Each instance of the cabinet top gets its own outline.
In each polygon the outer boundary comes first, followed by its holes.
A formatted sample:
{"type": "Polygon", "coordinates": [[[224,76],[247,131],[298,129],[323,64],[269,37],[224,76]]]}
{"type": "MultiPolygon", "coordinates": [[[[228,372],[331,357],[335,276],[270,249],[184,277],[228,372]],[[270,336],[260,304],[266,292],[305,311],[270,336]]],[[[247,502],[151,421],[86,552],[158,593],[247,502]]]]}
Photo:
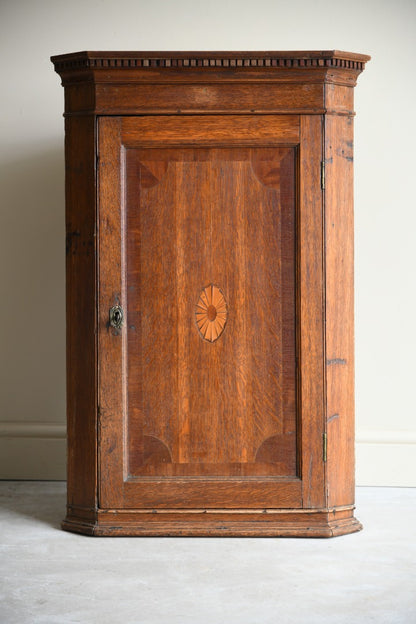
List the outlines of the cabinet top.
{"type": "Polygon", "coordinates": [[[319,114],[331,111],[347,114],[353,113],[352,91],[358,77],[370,57],[366,55],[332,50],[320,51],[174,52],[138,52],[120,51],[114,52],[84,51],[50,57],[65,89],[65,114],[126,114],[287,113],[319,114]]]}

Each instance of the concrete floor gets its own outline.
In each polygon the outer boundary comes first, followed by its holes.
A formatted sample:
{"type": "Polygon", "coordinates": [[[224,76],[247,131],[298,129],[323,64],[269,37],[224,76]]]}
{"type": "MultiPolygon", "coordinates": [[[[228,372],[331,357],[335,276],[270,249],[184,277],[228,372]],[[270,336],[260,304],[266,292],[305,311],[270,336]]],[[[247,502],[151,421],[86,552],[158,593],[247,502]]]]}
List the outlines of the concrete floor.
{"type": "Polygon", "coordinates": [[[357,515],[365,527],[362,533],[330,539],[214,538],[92,538],[63,532],[59,528],[65,505],[65,482],[7,482],[0,482],[1,526],[0,568],[2,577],[0,589],[0,624],[120,623],[129,624],[348,624],[362,623],[391,624],[415,624],[416,618],[416,489],[376,488],[357,488],[357,515]]]}

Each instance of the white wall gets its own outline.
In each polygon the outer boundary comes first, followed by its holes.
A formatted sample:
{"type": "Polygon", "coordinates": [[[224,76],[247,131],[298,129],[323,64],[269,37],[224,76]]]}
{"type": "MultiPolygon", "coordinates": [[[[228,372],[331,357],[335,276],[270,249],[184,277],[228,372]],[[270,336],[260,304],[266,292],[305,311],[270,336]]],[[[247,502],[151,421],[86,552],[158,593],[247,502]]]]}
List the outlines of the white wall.
{"type": "Polygon", "coordinates": [[[416,485],[416,410],[414,401],[416,336],[415,238],[416,212],[414,185],[415,108],[416,10],[415,0],[349,0],[300,0],[293,2],[278,0],[177,0],[173,1],[111,0],[2,0],[0,7],[0,61],[1,67],[0,134],[1,183],[0,266],[1,302],[0,333],[0,476],[7,478],[63,478],[65,473],[64,234],[63,90],[50,62],[49,55],[82,50],[229,50],[340,49],[373,55],[356,88],[355,175],[356,243],[356,362],[357,480],[359,484],[416,485]]]}

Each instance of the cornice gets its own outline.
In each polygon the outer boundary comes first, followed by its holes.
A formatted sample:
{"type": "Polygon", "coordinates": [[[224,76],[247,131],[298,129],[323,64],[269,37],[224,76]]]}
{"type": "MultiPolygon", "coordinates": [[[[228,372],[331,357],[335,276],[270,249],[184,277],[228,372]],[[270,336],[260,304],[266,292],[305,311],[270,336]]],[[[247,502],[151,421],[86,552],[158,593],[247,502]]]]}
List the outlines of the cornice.
{"type": "Polygon", "coordinates": [[[167,69],[172,68],[190,69],[231,68],[278,68],[283,69],[330,68],[349,69],[357,71],[362,71],[370,56],[334,50],[330,51],[256,52],[118,52],[80,52],[55,56],[50,58],[59,74],[74,71],[124,68],[131,69],[138,68],[142,69],[149,68],[167,69]]]}

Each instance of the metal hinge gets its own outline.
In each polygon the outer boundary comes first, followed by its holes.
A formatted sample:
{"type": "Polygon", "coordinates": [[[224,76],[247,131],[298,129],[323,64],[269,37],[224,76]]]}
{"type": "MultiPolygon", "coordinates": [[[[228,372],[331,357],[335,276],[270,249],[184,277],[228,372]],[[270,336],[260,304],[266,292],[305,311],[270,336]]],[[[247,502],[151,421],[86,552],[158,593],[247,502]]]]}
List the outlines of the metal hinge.
{"type": "Polygon", "coordinates": [[[321,163],[321,189],[324,190],[325,188],[325,160],[322,160],[321,163]]]}
{"type": "Polygon", "coordinates": [[[325,433],[323,433],[323,461],[326,462],[327,460],[327,434],[325,433]]]}

